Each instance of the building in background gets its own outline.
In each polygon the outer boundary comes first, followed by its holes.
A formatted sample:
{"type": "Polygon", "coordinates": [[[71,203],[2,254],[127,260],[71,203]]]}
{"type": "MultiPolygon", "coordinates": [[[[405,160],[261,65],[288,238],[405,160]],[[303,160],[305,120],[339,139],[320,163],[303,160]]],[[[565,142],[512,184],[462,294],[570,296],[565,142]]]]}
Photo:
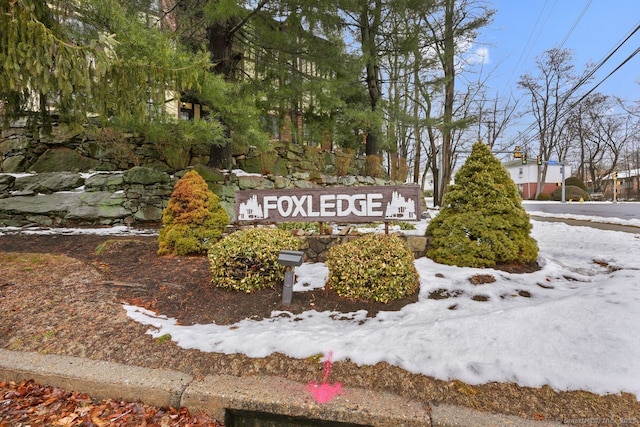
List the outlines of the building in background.
{"type": "Polygon", "coordinates": [[[629,170],[623,170],[615,172],[615,181],[613,173],[608,175],[603,178],[604,186],[604,200],[613,200],[613,194],[614,182],[617,188],[616,200],[640,200],[640,169],[631,169],[629,170]]]}
{"type": "MultiPolygon", "coordinates": [[[[509,173],[512,179],[516,184],[524,200],[536,198],[537,188],[538,167],[543,167],[534,162],[523,165],[521,160],[520,159],[503,163],[509,173]]],[[[564,174],[565,179],[571,176],[571,165],[550,164],[547,165],[546,180],[540,192],[546,194],[550,194],[558,188],[562,182],[562,168],[565,168],[564,174]]]]}

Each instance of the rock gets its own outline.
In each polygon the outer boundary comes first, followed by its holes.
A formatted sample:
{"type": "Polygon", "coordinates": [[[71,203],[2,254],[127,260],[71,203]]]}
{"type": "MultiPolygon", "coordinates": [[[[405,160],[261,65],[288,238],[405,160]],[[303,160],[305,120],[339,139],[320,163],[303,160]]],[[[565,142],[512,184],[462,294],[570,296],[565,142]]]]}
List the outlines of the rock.
{"type": "Polygon", "coordinates": [[[10,175],[2,174],[4,175],[0,175],[0,192],[4,192],[9,190],[14,187],[13,186],[16,178],[14,176],[10,175]]]}
{"type": "Polygon", "coordinates": [[[313,183],[314,182],[299,180],[295,180],[297,181],[293,181],[293,183],[294,187],[299,188],[305,189],[306,188],[314,188],[318,187],[318,185],[313,183]]]}
{"type": "Polygon", "coordinates": [[[310,176],[309,172],[298,172],[291,174],[291,178],[295,180],[307,180],[311,177],[310,176]]]}
{"type": "Polygon", "coordinates": [[[124,182],[124,178],[122,173],[98,173],[92,175],[85,179],[85,191],[115,191],[122,188],[124,182]]]}
{"type": "Polygon", "coordinates": [[[369,185],[374,185],[376,182],[374,178],[369,176],[358,176],[357,179],[358,182],[362,184],[369,185]]]}
{"type": "Polygon", "coordinates": [[[336,185],[338,182],[338,177],[334,175],[328,175],[324,174],[323,176],[322,174],[322,183],[326,185],[336,185]]]}
{"type": "Polygon", "coordinates": [[[23,136],[14,136],[3,141],[0,145],[0,152],[5,156],[16,152],[20,153],[24,152],[30,148],[30,140],[23,136]]]}
{"type": "Polygon", "coordinates": [[[422,256],[426,253],[427,239],[426,237],[408,235],[406,238],[407,245],[417,258],[422,256]]]}
{"type": "Polygon", "coordinates": [[[207,183],[220,183],[224,182],[224,177],[223,173],[216,169],[208,167],[204,165],[197,165],[193,167],[199,174],[207,183]]]}
{"type": "Polygon", "coordinates": [[[248,189],[270,189],[274,188],[274,184],[271,180],[264,178],[260,176],[253,176],[242,176],[238,177],[239,181],[239,186],[241,190],[248,189]]]}
{"type": "Polygon", "coordinates": [[[61,172],[59,173],[44,173],[17,177],[14,183],[14,188],[18,191],[30,191],[37,193],[49,194],[61,191],[67,191],[75,189],[84,185],[84,178],[78,173],[61,172]]]}
{"type": "Polygon", "coordinates": [[[66,171],[77,172],[93,170],[97,169],[100,164],[98,160],[88,158],[82,156],[76,151],[70,148],[64,147],[47,149],[29,169],[29,170],[40,173],[49,172],[59,172],[66,171]]]}
{"type": "Polygon", "coordinates": [[[99,192],[88,192],[82,193],[70,203],[66,219],[82,219],[89,220],[97,218],[106,218],[110,219],[123,218],[129,213],[123,206],[123,202],[125,197],[124,193],[113,193],[105,191],[99,192]]]}
{"type": "Polygon", "coordinates": [[[16,196],[4,199],[0,199],[0,211],[26,215],[33,214],[41,214],[50,216],[59,213],[66,213],[71,205],[74,204],[81,193],[55,193],[36,196],[16,196]]]}
{"type": "Polygon", "coordinates": [[[136,184],[149,185],[158,183],[162,183],[166,184],[171,182],[171,177],[167,173],[150,168],[137,166],[129,170],[124,173],[124,182],[128,184],[136,184]]]}
{"type": "Polygon", "coordinates": [[[272,179],[274,183],[274,187],[277,189],[282,189],[287,188],[290,186],[291,182],[288,178],[281,176],[273,176],[272,179]]]}
{"type": "Polygon", "coordinates": [[[2,166],[2,170],[8,173],[13,173],[25,171],[23,167],[26,162],[26,157],[22,155],[17,155],[6,158],[1,165],[2,166]]]}
{"type": "Polygon", "coordinates": [[[355,176],[351,175],[347,176],[342,176],[337,179],[339,185],[348,186],[353,186],[355,185],[357,181],[355,176]]]}
{"type": "Polygon", "coordinates": [[[220,193],[219,194],[217,193],[221,199],[227,200],[231,200],[231,201],[235,200],[235,195],[236,191],[240,190],[240,187],[236,185],[232,184],[231,185],[227,185],[223,186],[220,193]]]}
{"type": "Polygon", "coordinates": [[[154,206],[145,206],[139,210],[134,214],[134,218],[139,221],[144,221],[159,222],[162,220],[162,216],[163,210],[158,207],[154,206]]]}

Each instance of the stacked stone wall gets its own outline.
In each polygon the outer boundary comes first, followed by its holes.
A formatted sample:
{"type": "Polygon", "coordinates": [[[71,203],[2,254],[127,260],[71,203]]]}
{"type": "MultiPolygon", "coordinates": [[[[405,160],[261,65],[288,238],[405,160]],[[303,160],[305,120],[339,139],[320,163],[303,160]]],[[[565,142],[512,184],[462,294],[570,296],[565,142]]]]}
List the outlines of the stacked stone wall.
{"type": "MultiPolygon", "coordinates": [[[[76,226],[106,226],[123,225],[147,227],[157,227],[161,224],[162,212],[167,204],[175,183],[183,173],[172,175],[151,168],[135,167],[127,171],[91,173],[87,174],[66,172],[34,174],[0,174],[0,227],[25,227],[38,226],[53,227],[76,226]]],[[[312,178],[308,173],[298,173],[287,176],[263,176],[228,173],[211,175],[220,177],[221,181],[208,181],[209,186],[219,196],[233,223],[235,196],[236,190],[276,188],[306,188],[326,186],[394,185],[399,183],[358,176],[339,177],[319,175],[312,178]]],[[[325,262],[330,247],[358,237],[351,235],[301,235],[301,248],[305,250],[307,261],[325,262]]],[[[425,255],[426,238],[420,236],[404,236],[416,257],[425,255]]]]}

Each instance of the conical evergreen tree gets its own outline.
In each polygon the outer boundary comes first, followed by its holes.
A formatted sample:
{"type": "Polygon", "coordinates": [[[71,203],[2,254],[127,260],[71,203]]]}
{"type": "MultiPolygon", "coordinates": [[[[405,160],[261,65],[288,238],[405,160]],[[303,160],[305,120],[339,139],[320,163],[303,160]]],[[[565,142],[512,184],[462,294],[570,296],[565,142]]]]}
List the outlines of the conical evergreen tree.
{"type": "Polygon", "coordinates": [[[164,210],[162,216],[163,225],[159,233],[159,255],[185,255],[206,253],[210,245],[219,240],[229,220],[227,213],[219,202],[219,198],[209,189],[207,184],[197,171],[191,170],[184,175],[176,184],[167,206],[164,210]]]}
{"type": "Polygon", "coordinates": [[[499,263],[513,262],[518,263],[527,263],[536,261],[538,250],[537,243],[530,235],[532,226],[528,215],[521,204],[521,199],[515,184],[506,170],[481,141],[474,144],[470,156],[455,176],[455,184],[451,186],[445,197],[444,206],[427,228],[426,235],[429,239],[429,247],[427,256],[440,263],[468,267],[491,267],[499,263]]]}

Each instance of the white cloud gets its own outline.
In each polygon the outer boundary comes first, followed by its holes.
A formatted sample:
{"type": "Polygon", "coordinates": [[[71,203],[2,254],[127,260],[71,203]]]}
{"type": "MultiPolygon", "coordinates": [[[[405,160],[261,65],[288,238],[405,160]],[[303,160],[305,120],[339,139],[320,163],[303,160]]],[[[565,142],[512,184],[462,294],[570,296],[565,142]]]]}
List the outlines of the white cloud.
{"type": "Polygon", "coordinates": [[[470,64],[473,65],[479,64],[482,65],[490,63],[490,52],[487,47],[481,46],[483,47],[478,47],[475,51],[471,52],[468,59],[470,64]]]}

